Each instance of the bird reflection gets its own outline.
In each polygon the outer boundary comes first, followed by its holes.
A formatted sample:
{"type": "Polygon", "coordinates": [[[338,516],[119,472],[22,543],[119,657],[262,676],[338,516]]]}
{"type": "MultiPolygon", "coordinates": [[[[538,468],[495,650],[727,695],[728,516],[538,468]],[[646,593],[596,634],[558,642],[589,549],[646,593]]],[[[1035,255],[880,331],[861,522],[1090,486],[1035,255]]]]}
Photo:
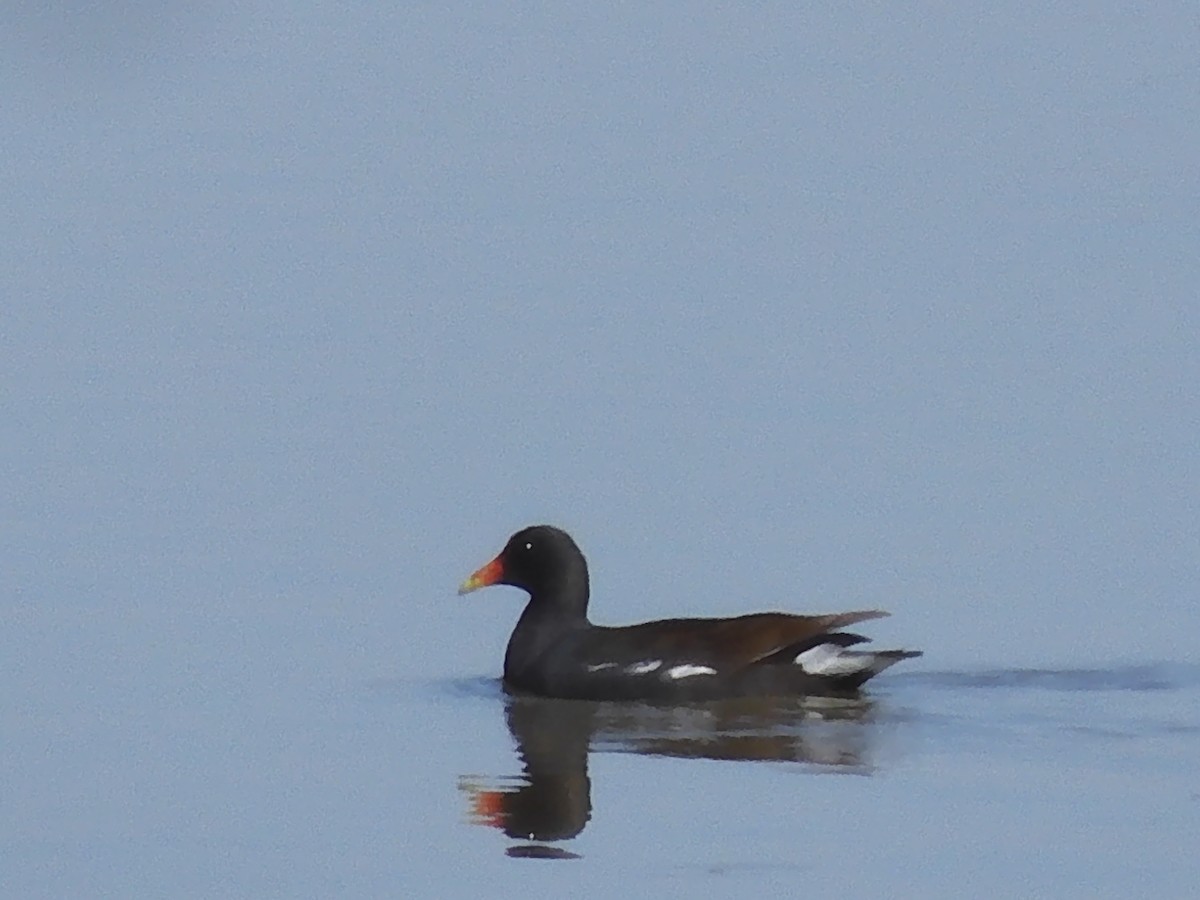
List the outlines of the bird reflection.
{"type": "MultiPolygon", "coordinates": [[[[680,706],[552,699],[508,693],[505,698],[506,722],[518,748],[523,774],[507,779],[462,779],[459,786],[469,799],[471,822],[496,828],[517,841],[562,842],[580,835],[592,815],[591,785],[588,773],[588,751],[633,753],[678,758],[801,763],[818,771],[870,773],[869,754],[876,719],[874,704],[865,698],[746,698],[680,706]]],[[[509,847],[510,856],[572,858],[576,854],[542,844],[509,847]]]]}

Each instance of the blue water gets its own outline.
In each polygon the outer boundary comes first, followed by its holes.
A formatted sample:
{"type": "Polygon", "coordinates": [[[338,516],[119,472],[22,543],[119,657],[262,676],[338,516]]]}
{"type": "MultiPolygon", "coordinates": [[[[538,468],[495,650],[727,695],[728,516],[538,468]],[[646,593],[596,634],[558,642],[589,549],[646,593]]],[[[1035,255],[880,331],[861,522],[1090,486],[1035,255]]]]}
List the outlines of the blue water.
{"type": "Polygon", "coordinates": [[[1200,713],[1195,587],[1200,581],[1200,391],[1196,153],[1200,140],[1194,3],[993,6],[709,5],[687,14],[667,5],[247,3],[11,3],[0,6],[0,179],[0,897],[1074,897],[1195,897],[1200,713]],[[886,607],[868,633],[878,644],[926,651],[874,681],[864,704],[760,703],[716,708],[570,707],[507,698],[494,679],[522,600],[512,588],[458,602],[453,588],[519,527],[539,520],[570,528],[591,561],[596,622],[886,607]]]}
{"type": "Polygon", "coordinates": [[[249,678],[231,703],[206,703],[203,695],[132,684],[123,698],[81,692],[50,707],[8,696],[4,705],[4,896],[472,896],[571,891],[590,895],[781,892],[802,883],[815,892],[894,896],[1190,897],[1200,873],[1193,842],[1200,822],[1200,667],[1164,663],[1110,668],[895,672],[882,676],[864,702],[745,701],[679,708],[512,698],[488,678],[397,679],[249,678]]]}
{"type": "MultiPolygon", "coordinates": [[[[551,816],[565,807],[580,830],[554,845],[606,868],[624,864],[645,884],[681,879],[735,879],[751,890],[781,890],[800,876],[820,891],[941,896],[1188,896],[1199,869],[1191,846],[1200,815],[1200,782],[1194,760],[1200,744],[1200,668],[1148,664],[1109,669],[930,672],[893,676],[863,704],[812,702],[667,710],[597,704],[589,720],[593,801],[585,828],[581,796],[566,805],[541,797],[541,809],[551,816]]],[[[566,756],[576,744],[559,703],[509,698],[505,707],[524,770],[493,785],[513,798],[509,833],[487,841],[509,855],[530,853],[521,830],[537,823],[530,806],[547,763],[544,744],[555,728],[568,732],[566,756]],[[530,713],[513,715],[525,707],[542,707],[543,725],[529,732],[530,713]]],[[[471,809],[475,823],[502,832],[506,816],[471,809]]]]}

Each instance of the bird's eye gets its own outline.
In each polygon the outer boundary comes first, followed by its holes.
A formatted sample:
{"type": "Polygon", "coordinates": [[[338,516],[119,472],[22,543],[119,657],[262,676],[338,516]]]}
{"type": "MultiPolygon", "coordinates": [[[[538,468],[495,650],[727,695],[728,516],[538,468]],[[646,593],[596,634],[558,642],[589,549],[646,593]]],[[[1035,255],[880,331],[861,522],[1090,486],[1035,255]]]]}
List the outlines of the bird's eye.
{"type": "Polygon", "coordinates": [[[524,548],[527,552],[533,549],[533,545],[531,542],[527,542],[526,544],[525,542],[524,548]]]}

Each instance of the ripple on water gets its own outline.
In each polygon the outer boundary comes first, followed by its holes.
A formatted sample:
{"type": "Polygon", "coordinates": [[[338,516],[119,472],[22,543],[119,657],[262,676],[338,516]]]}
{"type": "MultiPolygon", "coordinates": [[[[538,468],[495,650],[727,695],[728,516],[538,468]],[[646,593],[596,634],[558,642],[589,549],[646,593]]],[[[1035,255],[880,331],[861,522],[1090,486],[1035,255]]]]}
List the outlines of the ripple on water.
{"type": "Polygon", "coordinates": [[[1102,692],[1121,691],[1144,692],[1190,689],[1200,686],[1200,666],[1180,663],[1155,663],[1095,668],[1016,668],[969,671],[937,671],[910,673],[898,673],[892,677],[895,683],[913,686],[917,685],[953,689],[971,688],[1032,689],[1067,692],[1102,692]]]}

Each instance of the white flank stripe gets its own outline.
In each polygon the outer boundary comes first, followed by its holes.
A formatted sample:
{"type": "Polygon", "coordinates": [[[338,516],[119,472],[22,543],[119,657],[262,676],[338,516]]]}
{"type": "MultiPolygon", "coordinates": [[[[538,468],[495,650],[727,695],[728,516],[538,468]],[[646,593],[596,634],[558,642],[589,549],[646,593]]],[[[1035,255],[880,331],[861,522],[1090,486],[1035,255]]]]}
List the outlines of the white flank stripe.
{"type": "Polygon", "coordinates": [[[679,679],[699,675],[716,675],[716,670],[709,666],[685,664],[672,667],[666,671],[665,676],[672,679],[679,679]]]}
{"type": "Polygon", "coordinates": [[[594,672],[616,667],[618,664],[614,662],[604,662],[606,663],[590,664],[586,667],[589,672],[594,672]]]}
{"type": "Polygon", "coordinates": [[[661,660],[654,660],[635,663],[626,667],[625,671],[630,674],[637,675],[650,673],[660,668],[663,664],[661,660]]]}

